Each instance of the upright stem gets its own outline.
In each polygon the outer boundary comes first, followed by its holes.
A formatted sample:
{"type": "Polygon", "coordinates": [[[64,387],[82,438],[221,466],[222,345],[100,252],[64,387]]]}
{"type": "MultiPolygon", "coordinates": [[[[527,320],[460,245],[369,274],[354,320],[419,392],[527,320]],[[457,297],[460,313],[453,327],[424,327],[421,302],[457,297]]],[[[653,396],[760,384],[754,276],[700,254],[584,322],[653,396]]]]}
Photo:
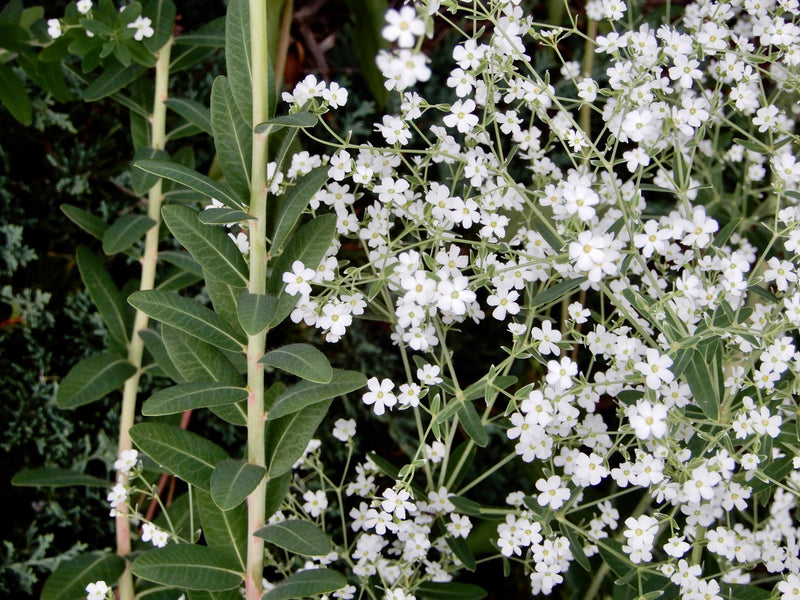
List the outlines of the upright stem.
{"type": "MultiPolygon", "coordinates": [[[[134,423],[139,382],[142,372],[142,360],[144,345],[139,333],[148,327],[148,315],[138,310],[134,318],[134,323],[128,348],[128,360],[137,370],[124,384],[120,421],[118,454],[133,447],[129,431],[134,423]]],[[[151,146],[157,150],[164,149],[166,138],[166,102],[168,95],[169,72],[172,37],[159,51],[156,64],[155,87],[151,125],[151,146]]],[[[156,222],[146,234],[144,251],[141,261],[142,267],[139,290],[150,290],[154,288],[156,272],[160,218],[162,199],[162,184],[161,179],[148,191],[147,215],[156,222]]],[[[131,553],[130,526],[127,503],[117,507],[119,513],[116,520],[117,555],[124,557],[131,553]]],[[[118,583],[119,600],[134,600],[133,580],[129,565],[126,560],[125,569],[118,583]]],[[[128,477],[126,473],[117,472],[117,481],[128,484],[128,477]]]]}
{"type": "MultiPolygon", "coordinates": [[[[250,258],[248,291],[253,294],[264,294],[266,290],[266,271],[268,258],[266,248],[267,183],[266,174],[268,146],[266,134],[253,134],[249,215],[255,218],[249,221],[250,258]]],[[[247,419],[248,437],[248,462],[266,468],[265,444],[264,371],[258,361],[264,355],[267,329],[260,333],[248,336],[247,355],[248,415],[247,419]]],[[[268,118],[268,86],[267,75],[269,67],[267,47],[267,25],[266,2],[262,0],[249,0],[251,48],[252,96],[253,111],[251,129],[268,118]]],[[[262,579],[264,556],[264,540],[253,534],[265,524],[266,488],[267,481],[266,476],[248,497],[248,535],[245,583],[247,600],[260,600],[263,592],[262,579]]]]}

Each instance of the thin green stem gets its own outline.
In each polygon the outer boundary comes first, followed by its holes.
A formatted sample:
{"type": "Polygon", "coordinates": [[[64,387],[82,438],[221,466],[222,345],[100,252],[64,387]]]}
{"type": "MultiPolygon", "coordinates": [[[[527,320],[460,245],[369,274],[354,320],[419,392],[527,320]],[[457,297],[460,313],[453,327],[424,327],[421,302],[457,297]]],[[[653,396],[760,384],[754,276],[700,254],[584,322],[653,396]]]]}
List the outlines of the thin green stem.
{"type": "MultiPolygon", "coordinates": [[[[144,346],[139,332],[148,328],[149,318],[144,312],[137,311],[134,318],[134,323],[128,348],[128,360],[137,370],[124,384],[119,428],[118,455],[133,448],[129,431],[134,423],[136,411],[136,402],[142,370],[142,362],[144,346]]],[[[155,79],[155,88],[151,120],[151,143],[153,148],[160,150],[164,148],[166,141],[166,102],[168,95],[170,56],[172,44],[172,38],[158,51],[155,79]]],[[[161,179],[148,192],[148,215],[155,223],[146,234],[143,254],[141,260],[140,290],[152,290],[155,284],[161,207],[163,197],[161,179]]],[[[127,502],[126,503],[117,507],[116,532],[117,554],[123,558],[131,554],[131,533],[127,502]]],[[[118,599],[123,600],[133,600],[134,594],[133,579],[129,564],[126,560],[125,569],[118,582],[118,599]]],[[[116,472],[117,481],[124,485],[128,485],[128,473],[116,472]]]]}
{"type": "MultiPolygon", "coordinates": [[[[249,213],[253,218],[249,223],[250,254],[248,292],[254,294],[265,294],[268,256],[266,248],[267,208],[267,171],[268,139],[267,134],[254,134],[252,141],[252,157],[249,213]]],[[[265,386],[263,366],[259,362],[265,351],[267,329],[255,335],[249,335],[246,354],[247,364],[248,408],[247,422],[248,438],[248,463],[266,468],[265,441],[265,409],[264,392],[265,386]]],[[[269,111],[268,84],[267,75],[269,67],[266,2],[258,0],[249,0],[250,18],[252,93],[253,110],[251,128],[268,119],[269,111]]],[[[253,534],[265,525],[266,492],[267,480],[266,476],[248,497],[248,528],[245,585],[247,600],[260,600],[263,590],[264,540],[253,534]]]]}

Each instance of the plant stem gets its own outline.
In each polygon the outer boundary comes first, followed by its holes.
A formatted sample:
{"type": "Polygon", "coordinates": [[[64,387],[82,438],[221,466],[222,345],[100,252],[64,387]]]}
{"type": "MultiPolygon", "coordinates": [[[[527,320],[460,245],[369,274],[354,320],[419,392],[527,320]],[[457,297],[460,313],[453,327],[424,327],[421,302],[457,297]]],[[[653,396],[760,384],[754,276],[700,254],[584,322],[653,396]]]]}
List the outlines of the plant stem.
{"type": "MultiPolygon", "coordinates": [[[[250,251],[248,291],[253,294],[264,294],[266,290],[266,273],[268,257],[266,249],[267,181],[267,165],[268,147],[266,134],[254,134],[252,141],[252,157],[249,213],[254,219],[249,222],[249,235],[250,251]]],[[[258,362],[265,352],[267,329],[257,334],[248,336],[247,355],[248,413],[247,419],[248,439],[248,462],[266,468],[265,437],[264,374],[262,365],[258,362]]],[[[261,0],[249,0],[252,72],[252,128],[268,119],[269,107],[267,74],[269,67],[267,45],[268,41],[266,3],[261,0]]],[[[253,534],[265,524],[265,509],[267,476],[247,498],[248,514],[247,561],[245,576],[246,600],[260,600],[263,593],[264,540],[253,534]]]]}
{"type": "MultiPolygon", "coordinates": [[[[134,323],[128,348],[128,360],[137,370],[124,384],[119,430],[118,455],[124,451],[132,449],[132,442],[129,431],[134,424],[137,396],[142,369],[143,341],[138,332],[147,329],[149,320],[145,313],[137,311],[134,318],[134,323]]],[[[157,150],[163,150],[166,142],[166,101],[168,96],[169,72],[172,37],[158,52],[155,70],[155,88],[151,121],[151,146],[157,150]]],[[[142,267],[139,290],[153,290],[155,282],[162,197],[162,182],[160,178],[149,191],[147,214],[155,223],[146,233],[144,250],[141,261],[142,267]]],[[[127,503],[117,507],[116,528],[117,554],[123,558],[131,553],[130,526],[127,503]]],[[[133,600],[134,596],[133,580],[129,565],[126,560],[125,569],[118,582],[118,599],[123,600],[133,600]]],[[[116,472],[117,481],[127,485],[128,477],[126,473],[116,472]]]]}

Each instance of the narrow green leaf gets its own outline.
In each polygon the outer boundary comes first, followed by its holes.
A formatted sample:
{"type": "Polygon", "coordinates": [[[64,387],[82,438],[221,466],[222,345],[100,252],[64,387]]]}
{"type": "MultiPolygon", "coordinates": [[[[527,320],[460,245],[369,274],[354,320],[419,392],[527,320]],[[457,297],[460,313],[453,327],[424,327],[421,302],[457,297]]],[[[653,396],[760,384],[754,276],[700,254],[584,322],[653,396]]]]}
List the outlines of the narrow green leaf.
{"type": "Polygon", "coordinates": [[[243,583],[243,574],[232,568],[229,559],[223,554],[211,548],[190,544],[176,544],[148,551],[138,556],[134,561],[131,567],[133,574],[143,579],[168,586],[193,590],[204,590],[217,591],[235,588],[243,583]]]}
{"type": "Polygon", "coordinates": [[[26,127],[31,125],[32,121],[32,105],[23,82],[6,63],[0,63],[0,101],[17,121],[26,127]]]}
{"type": "Polygon", "coordinates": [[[318,349],[308,344],[298,343],[281,347],[269,352],[262,357],[259,362],[279,369],[312,382],[323,384],[331,382],[333,375],[333,371],[325,355],[318,349]]]}
{"type": "Polygon", "coordinates": [[[457,582],[424,582],[419,585],[415,591],[418,596],[422,598],[428,598],[434,600],[480,600],[488,595],[484,589],[476,585],[457,582]]]}
{"type": "Polygon", "coordinates": [[[224,225],[236,223],[242,223],[255,218],[247,213],[237,209],[221,208],[207,208],[199,213],[199,219],[202,223],[210,225],[224,225]]]}
{"type": "Polygon", "coordinates": [[[486,447],[489,442],[489,436],[473,403],[469,402],[464,402],[459,408],[458,413],[459,419],[467,434],[479,447],[486,447]]]}
{"type": "Polygon", "coordinates": [[[586,277],[579,277],[572,279],[563,281],[543,291],[535,296],[531,301],[531,306],[540,306],[560,299],[573,290],[579,287],[582,283],[586,281],[586,277]]]}
{"type": "Polygon", "coordinates": [[[246,286],[248,281],[247,266],[240,252],[233,242],[221,228],[200,223],[198,219],[198,213],[192,209],[184,206],[171,205],[163,207],[162,214],[165,222],[175,237],[190,253],[208,274],[230,285],[237,286],[246,286]]]}
{"type": "Polygon", "coordinates": [[[201,489],[208,491],[210,478],[215,465],[228,457],[224,450],[204,437],[177,427],[158,423],[142,423],[131,428],[130,433],[135,444],[152,459],[172,474],[201,489]]]}
{"type": "Polygon", "coordinates": [[[382,107],[386,105],[388,93],[384,85],[384,78],[375,61],[375,57],[382,48],[386,48],[388,44],[380,34],[384,25],[384,16],[388,8],[388,0],[347,0],[353,22],[352,50],[355,54],[359,64],[359,72],[366,82],[378,106],[382,107]]]}
{"type": "Polygon", "coordinates": [[[335,398],[358,389],[366,385],[367,381],[365,376],[357,371],[334,369],[329,383],[318,383],[311,381],[302,381],[286,390],[275,402],[268,413],[268,420],[274,420],[296,412],[314,404],[335,398]]]}
{"type": "Polygon", "coordinates": [[[176,8],[172,0],[156,0],[146,4],[142,14],[151,19],[154,32],[152,36],[143,40],[145,46],[150,52],[154,53],[158,52],[171,36],[174,28],[176,12],[176,8]]]}
{"type": "Polygon", "coordinates": [[[145,67],[138,64],[131,64],[125,68],[118,64],[108,68],[99,76],[84,90],[84,100],[87,102],[94,102],[117,92],[137,79],[146,71],[145,67]]]}
{"type": "Polygon", "coordinates": [[[97,239],[102,240],[104,234],[108,227],[107,223],[101,219],[84,210],[72,205],[66,204],[60,206],[61,211],[74,223],[82,229],[97,239]]]}
{"type": "Polygon", "coordinates": [[[267,471],[263,467],[240,460],[225,460],[216,465],[210,480],[210,489],[213,500],[220,509],[224,511],[230,510],[241,504],[262,480],[267,471]]]}
{"type": "Polygon", "coordinates": [[[150,317],[225,350],[241,351],[244,344],[219,315],[195,301],[172,293],[159,290],[135,291],[128,299],[130,304],[150,317]]]}
{"type": "Polygon", "coordinates": [[[128,215],[124,215],[115,220],[105,232],[103,236],[103,251],[108,255],[112,255],[126,250],[143,238],[149,229],[156,225],[156,222],[143,214],[132,214],[128,215]]]}
{"type": "Polygon", "coordinates": [[[560,523],[560,529],[569,542],[571,553],[580,566],[586,571],[591,572],[591,564],[583,549],[581,542],[574,530],[569,524],[560,523]]]}
{"type": "Polygon", "coordinates": [[[129,341],[128,332],[130,328],[126,305],[122,295],[112,280],[99,257],[85,247],[79,246],[76,251],[77,264],[83,281],[100,315],[108,330],[110,337],[122,347],[126,346],[129,341]]]}
{"type": "Polygon", "coordinates": [[[618,577],[622,578],[635,571],[634,565],[632,565],[623,551],[619,542],[612,539],[604,539],[597,542],[599,552],[603,560],[618,577]]]}
{"type": "Polygon", "coordinates": [[[214,501],[210,493],[200,490],[195,490],[200,520],[206,544],[229,558],[230,563],[244,570],[246,563],[248,533],[247,532],[247,507],[243,504],[226,511],[221,510],[214,501]]]}
{"type": "Polygon", "coordinates": [[[122,558],[114,554],[99,552],[93,552],[80,555],[60,565],[47,580],[41,594],[41,600],[85,600],[86,596],[85,588],[89,584],[101,580],[111,583],[116,581],[123,572],[125,564],[122,558]]]}
{"type": "Polygon", "coordinates": [[[182,185],[198,192],[209,199],[216,199],[231,208],[245,208],[227,185],[221,184],[199,173],[188,167],[172,162],[143,159],[135,162],[135,167],[182,185]]]}
{"type": "Polygon", "coordinates": [[[203,132],[212,135],[211,118],[209,108],[197,102],[186,99],[170,98],[165,101],[167,106],[203,132]]]}
{"type": "Polygon", "coordinates": [[[328,179],[328,167],[323,165],[312,170],[297,181],[284,198],[281,198],[276,221],[271,232],[272,246],[273,251],[282,249],[285,242],[311,199],[328,179]]]}
{"type": "Polygon", "coordinates": [[[150,329],[139,331],[139,335],[142,339],[145,345],[145,349],[149,352],[153,359],[154,363],[165,377],[172,379],[176,383],[181,383],[185,381],[176,368],[167,351],[166,347],[160,334],[150,329]]]}
{"type": "Polygon", "coordinates": [[[110,487],[112,483],[106,480],[79,472],[56,468],[44,467],[20,472],[14,475],[12,479],[11,484],[15,486],[28,487],[32,486],[43,487],[59,487],[76,486],[99,487],[110,487]]]}
{"type": "Polygon", "coordinates": [[[308,443],[326,414],[333,401],[329,400],[310,405],[306,409],[295,412],[279,419],[269,421],[267,425],[266,444],[267,468],[270,479],[280,476],[290,471],[293,465],[302,455],[308,443]]]}
{"type": "Polygon", "coordinates": [[[476,560],[465,539],[458,537],[447,537],[446,542],[448,546],[462,563],[467,570],[474,571],[476,567],[476,560]]]}
{"type": "Polygon", "coordinates": [[[717,377],[716,369],[717,365],[708,362],[701,351],[694,349],[691,359],[686,366],[683,373],[692,392],[693,399],[707,417],[715,422],[719,419],[720,401],[719,390],[714,381],[717,377]]]}
{"type": "Polygon", "coordinates": [[[309,521],[292,519],[265,526],[253,534],[289,552],[306,556],[326,556],[333,548],[333,544],[329,536],[317,526],[309,521]]]}
{"type": "MultiPolygon", "coordinates": [[[[157,175],[150,173],[139,168],[132,167],[130,172],[131,174],[131,183],[134,193],[141,196],[147,193],[159,179],[157,175]]],[[[169,154],[162,150],[157,150],[148,146],[138,147],[134,156],[133,163],[142,160],[153,160],[167,162],[170,160],[169,154]]]]}
{"type": "Polygon", "coordinates": [[[86,358],[73,367],[61,383],[57,391],[56,398],[57,405],[63,409],[73,408],[99,400],[111,392],[122,387],[125,381],[137,371],[127,360],[118,356],[104,353],[86,358]]]}
{"type": "Polygon", "coordinates": [[[226,36],[225,53],[227,73],[230,80],[231,91],[242,120],[248,123],[252,123],[252,85],[249,6],[247,0],[229,0],[226,21],[225,38],[226,36]]]}
{"type": "Polygon", "coordinates": [[[268,479],[266,486],[266,504],[265,519],[268,519],[279,510],[284,500],[287,496],[293,479],[293,475],[291,469],[280,476],[273,476],[268,479]]]}
{"type": "Polygon", "coordinates": [[[336,216],[332,214],[326,214],[318,217],[302,226],[290,240],[282,254],[275,260],[267,286],[267,293],[274,296],[278,297],[278,303],[274,314],[268,326],[273,327],[283,321],[289,314],[297,302],[297,298],[284,292],[285,285],[282,278],[284,273],[291,270],[291,265],[295,260],[299,260],[308,268],[317,269],[335,235],[336,229],[336,216]]]}
{"type": "Polygon", "coordinates": [[[214,346],[198,340],[194,337],[172,327],[164,326],[162,330],[163,341],[169,356],[185,382],[200,381],[214,381],[237,387],[244,387],[244,379],[226,356],[214,346]]]}
{"type": "Polygon", "coordinates": [[[188,252],[178,251],[161,251],[158,256],[160,260],[163,260],[177,267],[194,275],[201,277],[203,276],[203,272],[202,268],[191,256],[188,252]]]}
{"type": "Polygon", "coordinates": [[[158,391],[145,401],[142,407],[142,414],[146,416],[157,416],[180,413],[186,410],[237,403],[247,399],[249,393],[246,389],[214,382],[212,383],[192,382],[177,385],[158,391]]]}
{"type": "Polygon", "coordinates": [[[244,331],[249,335],[257,335],[263,331],[271,320],[273,316],[278,299],[273,296],[243,292],[238,299],[238,317],[244,331]]]}
{"type": "Polygon", "coordinates": [[[225,320],[225,321],[238,336],[243,339],[245,338],[245,333],[241,326],[238,315],[238,298],[245,290],[244,286],[239,285],[233,286],[214,277],[212,273],[204,270],[206,290],[211,300],[215,312],[225,320]]]}
{"type": "Polygon", "coordinates": [[[219,75],[213,82],[211,98],[211,121],[217,157],[228,184],[245,203],[250,197],[250,167],[252,160],[252,134],[250,120],[243,119],[236,107],[231,89],[227,78],[219,75]]]}
{"type": "Polygon", "coordinates": [[[279,116],[259,124],[255,128],[255,133],[263,133],[270,134],[284,127],[297,128],[303,128],[312,127],[318,122],[318,116],[313,113],[304,111],[292,114],[279,116]]]}
{"type": "Polygon", "coordinates": [[[481,516],[481,505],[473,500],[460,496],[453,495],[449,497],[450,502],[454,505],[459,512],[469,516],[481,516]]]}
{"type": "Polygon", "coordinates": [[[325,568],[300,571],[280,582],[262,596],[262,600],[289,600],[333,592],[346,585],[347,581],[341,574],[325,568]]]}
{"type": "MultiPolygon", "coordinates": [[[[240,387],[244,386],[244,379],[226,356],[217,348],[169,326],[163,326],[162,331],[163,340],[168,353],[183,381],[215,381],[240,387]]],[[[238,426],[246,426],[246,405],[242,402],[234,404],[210,407],[209,410],[224,420],[238,426]]]]}

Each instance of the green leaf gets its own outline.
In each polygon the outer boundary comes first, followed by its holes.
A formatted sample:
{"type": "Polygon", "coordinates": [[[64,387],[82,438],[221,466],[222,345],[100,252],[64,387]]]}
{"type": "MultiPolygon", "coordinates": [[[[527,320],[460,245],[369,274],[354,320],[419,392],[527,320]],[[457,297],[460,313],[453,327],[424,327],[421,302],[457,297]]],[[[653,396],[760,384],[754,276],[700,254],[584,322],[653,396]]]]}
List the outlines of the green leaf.
{"type": "Polygon", "coordinates": [[[244,344],[226,322],[217,314],[196,301],[168,292],[156,290],[134,292],[128,299],[130,304],[151,317],[219,348],[234,351],[241,351],[244,344]]]}
{"type": "Polygon", "coordinates": [[[473,403],[471,402],[463,402],[459,408],[458,413],[459,419],[467,434],[479,447],[486,447],[489,442],[489,436],[473,403]]]}
{"type": "Polygon", "coordinates": [[[297,343],[284,346],[271,351],[264,355],[259,362],[279,369],[312,382],[323,384],[331,382],[333,375],[333,371],[328,360],[320,350],[308,344],[297,343]]]}
{"type": "Polygon", "coordinates": [[[462,563],[467,570],[474,571],[476,567],[476,560],[465,539],[458,537],[451,537],[447,536],[446,541],[448,546],[462,563]]]}
{"type": "Polygon", "coordinates": [[[241,117],[246,123],[252,123],[253,110],[252,105],[252,81],[249,6],[247,0],[229,0],[226,21],[225,38],[226,36],[225,53],[227,74],[230,80],[230,88],[241,117]]]}
{"type": "Polygon", "coordinates": [[[604,539],[597,542],[599,552],[603,560],[619,578],[627,576],[630,572],[634,571],[634,567],[630,562],[624,552],[622,551],[621,544],[615,540],[609,539],[604,539]]]}
{"type": "Polygon", "coordinates": [[[332,592],[345,586],[348,582],[341,574],[325,568],[300,571],[280,582],[262,596],[262,600],[288,600],[332,592]]]}
{"type": "Polygon", "coordinates": [[[478,586],[470,584],[455,582],[424,582],[419,585],[415,591],[416,595],[422,598],[429,598],[433,600],[479,600],[486,597],[487,593],[484,589],[478,586]]]}
{"type": "Polygon", "coordinates": [[[163,260],[185,271],[197,276],[202,277],[203,273],[202,267],[194,260],[188,252],[180,251],[163,251],[159,253],[159,259],[163,260]]]}
{"type": "Polygon", "coordinates": [[[211,98],[211,120],[215,146],[219,162],[228,184],[245,203],[250,200],[250,167],[252,160],[252,137],[250,120],[244,120],[237,110],[227,77],[219,76],[213,82],[211,98]]]}
{"type": "Polygon", "coordinates": [[[386,105],[388,93],[384,85],[384,78],[375,61],[375,57],[382,48],[386,48],[388,44],[380,34],[384,25],[384,16],[388,8],[388,0],[347,0],[353,22],[353,35],[352,49],[358,61],[359,72],[366,82],[377,104],[381,107],[386,105]]]}
{"type": "Polygon", "coordinates": [[[328,400],[311,405],[304,409],[267,423],[266,442],[267,469],[270,479],[280,476],[290,471],[292,466],[302,455],[308,443],[326,414],[332,401],[328,400]]]}
{"type": "Polygon", "coordinates": [[[183,382],[202,381],[214,381],[238,387],[244,387],[244,379],[225,355],[214,346],[200,341],[193,337],[169,326],[163,326],[162,331],[163,341],[170,357],[183,378],[183,382]]]}
{"type": "Polygon", "coordinates": [[[18,472],[12,479],[11,484],[15,486],[30,487],[30,486],[53,487],[82,486],[93,487],[109,487],[112,485],[109,481],[80,472],[72,471],[56,468],[46,467],[18,472]]]}
{"type": "Polygon", "coordinates": [[[290,470],[282,475],[268,479],[266,485],[266,502],[265,519],[268,519],[279,510],[284,500],[288,494],[290,486],[293,480],[293,472],[290,470]]]}
{"type": "Polygon", "coordinates": [[[101,219],[84,210],[72,205],[66,204],[60,206],[61,211],[72,221],[82,229],[97,239],[102,240],[104,234],[108,227],[107,223],[101,219]]]}
{"type": "Polygon", "coordinates": [[[272,251],[281,250],[289,235],[311,199],[328,179],[328,166],[323,165],[312,170],[297,181],[284,198],[281,198],[276,220],[270,236],[272,240],[272,251]]]}
{"type": "MultiPolygon", "coordinates": [[[[130,170],[131,176],[131,183],[134,193],[141,196],[146,194],[159,180],[159,176],[153,174],[135,167],[130,170]]],[[[169,161],[170,157],[164,150],[157,150],[148,146],[144,146],[137,149],[133,160],[134,163],[140,160],[146,160],[169,161]]]]}
{"type": "Polygon", "coordinates": [[[583,549],[583,547],[580,540],[573,529],[569,524],[559,523],[560,529],[569,542],[571,553],[580,566],[586,571],[591,572],[591,564],[583,549]]]}
{"type": "Polygon", "coordinates": [[[153,330],[148,329],[139,331],[139,335],[142,339],[145,345],[146,350],[152,355],[155,365],[163,372],[163,376],[167,377],[178,383],[185,381],[176,368],[167,350],[161,335],[153,330]]]}
{"type": "Polygon", "coordinates": [[[207,208],[199,213],[199,219],[202,223],[210,225],[224,225],[236,223],[242,223],[255,218],[247,213],[237,209],[221,208],[207,208]]]}
{"type": "Polygon", "coordinates": [[[204,271],[205,277],[206,290],[211,300],[215,312],[224,319],[234,332],[244,340],[245,334],[239,321],[237,308],[238,298],[243,292],[245,288],[239,285],[235,286],[230,285],[214,277],[211,273],[204,271]]]}
{"type": "Polygon", "coordinates": [[[269,411],[267,419],[274,420],[296,412],[314,404],[335,398],[358,389],[366,385],[367,379],[362,373],[355,371],[334,369],[329,383],[318,383],[311,381],[302,381],[286,390],[275,402],[269,411]]]}
{"type": "Polygon", "coordinates": [[[242,504],[230,510],[224,511],[220,509],[209,494],[202,490],[196,490],[196,495],[200,520],[207,545],[211,547],[228,557],[231,563],[244,570],[246,563],[248,533],[247,532],[247,507],[242,504]]]}
{"type": "Polygon", "coordinates": [[[176,113],[203,132],[212,135],[211,117],[209,108],[195,101],[186,99],[171,98],[166,100],[165,104],[176,113]]]}
{"type": "Polygon", "coordinates": [[[0,101],[17,121],[26,127],[31,125],[32,121],[32,105],[23,82],[6,63],[0,63],[0,101]]]}
{"type": "Polygon", "coordinates": [[[164,585],[192,590],[202,590],[217,591],[235,588],[243,583],[243,574],[232,568],[229,559],[223,554],[211,548],[190,544],[173,544],[165,547],[148,551],[138,556],[134,561],[131,567],[133,574],[143,579],[164,585]]]}
{"type": "Polygon", "coordinates": [[[254,131],[259,134],[264,133],[268,135],[285,127],[296,128],[305,128],[314,126],[317,122],[318,118],[316,114],[305,111],[292,114],[279,116],[259,124],[255,127],[254,131]]]}
{"type": "Polygon", "coordinates": [[[210,489],[213,500],[220,509],[224,511],[230,510],[241,504],[263,479],[266,471],[263,467],[240,460],[225,460],[216,465],[210,480],[210,489]]]}
{"type": "Polygon", "coordinates": [[[156,0],[146,4],[142,13],[142,15],[151,19],[154,32],[152,36],[143,40],[145,46],[151,53],[157,53],[169,39],[173,32],[175,22],[176,8],[172,0],[156,0]]]}
{"type": "Polygon", "coordinates": [[[87,102],[94,102],[113,94],[135,81],[146,71],[145,67],[138,64],[131,64],[125,67],[118,64],[108,68],[99,76],[84,90],[84,100],[87,102]]]}
{"type": "Polygon", "coordinates": [[[106,230],[103,236],[103,251],[109,256],[128,249],[135,243],[142,239],[145,235],[157,222],[142,214],[132,214],[130,215],[124,215],[115,220],[113,224],[106,230]]]}
{"type": "Polygon", "coordinates": [[[238,299],[238,316],[241,326],[248,335],[256,335],[262,332],[267,326],[273,316],[278,299],[273,296],[243,292],[238,299]]]}
{"type": "Polygon", "coordinates": [[[686,366],[683,373],[692,392],[693,399],[707,417],[716,422],[719,418],[721,397],[717,371],[720,367],[716,357],[709,362],[700,350],[695,349],[690,360],[686,366]]]}
{"type": "Polygon", "coordinates": [[[289,552],[306,556],[326,556],[333,548],[333,544],[329,536],[313,523],[303,520],[290,519],[266,526],[256,531],[255,535],[289,552]]]}
{"type": "Polygon", "coordinates": [[[332,214],[326,214],[318,217],[304,225],[296,232],[287,245],[283,253],[275,260],[267,286],[267,293],[274,296],[278,297],[278,303],[274,314],[268,326],[273,327],[283,321],[290,314],[298,299],[284,292],[285,285],[282,278],[284,273],[291,270],[291,266],[294,261],[299,260],[308,268],[317,269],[335,235],[336,229],[336,216],[332,214]]]}
{"type": "Polygon", "coordinates": [[[83,554],[60,565],[47,580],[41,594],[41,600],[85,600],[87,594],[85,589],[88,584],[101,580],[111,583],[116,581],[124,571],[125,563],[122,558],[114,554],[99,552],[94,552],[83,554]]]}
{"type": "Polygon", "coordinates": [[[158,391],[145,401],[142,407],[142,414],[146,416],[157,416],[180,413],[186,410],[231,404],[246,400],[248,396],[248,390],[219,383],[190,382],[177,385],[158,391]]]}
{"type": "Polygon", "coordinates": [[[130,428],[131,437],[136,445],[151,458],[169,472],[197,487],[208,491],[210,478],[215,465],[228,457],[224,450],[214,443],[199,435],[174,426],[157,423],[142,423],[130,428]]]}
{"type": "Polygon", "coordinates": [[[481,505],[474,501],[465,497],[452,495],[448,498],[460,513],[470,516],[481,516],[481,505]]]}
{"type": "Polygon", "coordinates": [[[99,257],[85,247],[79,246],[76,251],[76,258],[81,277],[100,315],[108,330],[110,337],[120,346],[125,347],[129,341],[128,332],[130,328],[126,305],[122,295],[112,280],[99,257]]]}
{"type": "Polygon", "coordinates": [[[135,167],[164,178],[194,190],[210,199],[216,199],[231,208],[244,209],[243,205],[227,185],[221,184],[183,165],[172,162],[145,159],[134,162],[135,167]]]}
{"type": "Polygon", "coordinates": [[[562,299],[573,290],[579,287],[582,283],[586,281],[587,277],[579,277],[572,279],[563,281],[543,291],[535,296],[531,301],[531,306],[538,306],[562,299]]]}
{"type": "Polygon", "coordinates": [[[61,383],[57,391],[56,398],[57,405],[63,409],[74,408],[100,399],[113,391],[122,387],[126,380],[136,372],[136,368],[126,360],[118,356],[105,353],[86,358],[73,367],[61,383]]]}
{"type": "Polygon", "coordinates": [[[171,205],[163,207],[162,214],[165,222],[178,241],[184,246],[207,273],[212,274],[214,278],[233,286],[246,286],[248,279],[248,269],[241,253],[222,228],[201,224],[198,219],[198,213],[192,209],[184,206],[171,205]]]}

